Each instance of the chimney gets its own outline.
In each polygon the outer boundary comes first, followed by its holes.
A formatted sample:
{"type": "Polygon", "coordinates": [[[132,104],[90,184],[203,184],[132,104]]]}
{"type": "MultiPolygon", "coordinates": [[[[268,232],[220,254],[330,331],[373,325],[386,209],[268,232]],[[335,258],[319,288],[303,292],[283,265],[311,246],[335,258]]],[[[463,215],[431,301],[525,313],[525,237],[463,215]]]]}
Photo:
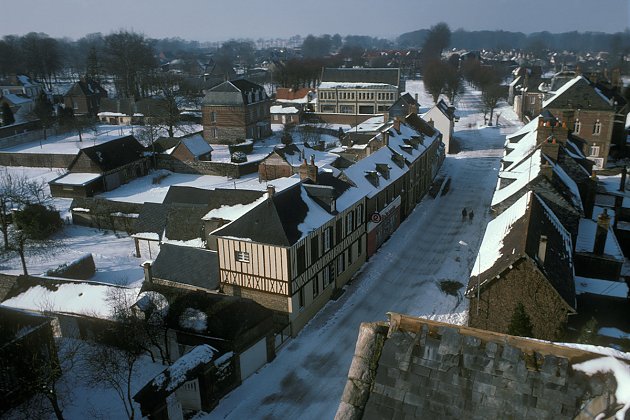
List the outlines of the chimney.
{"type": "Polygon", "coordinates": [[[270,198],[274,196],[275,192],[275,187],[273,185],[269,184],[267,186],[267,190],[268,198],[270,198]]]}
{"type": "Polygon", "coordinates": [[[145,282],[150,283],[152,283],[152,262],[150,261],[145,261],[142,265],[144,272],[144,278],[145,282]]]}
{"type": "Polygon", "coordinates": [[[398,134],[400,134],[400,118],[398,117],[397,116],[394,120],[393,128],[395,129],[398,134]]]}
{"type": "Polygon", "coordinates": [[[416,104],[418,104],[418,100],[419,98],[418,93],[415,93],[414,97],[415,96],[414,100],[415,99],[416,104]]]}
{"type": "Polygon", "coordinates": [[[386,123],[389,121],[389,111],[384,111],[383,114],[383,122],[386,123]]]}
{"type": "Polygon", "coordinates": [[[318,168],[315,164],[314,155],[311,155],[311,159],[310,165],[305,158],[300,166],[299,171],[300,179],[303,181],[309,178],[313,183],[317,183],[318,168]]]}
{"type": "Polygon", "coordinates": [[[388,130],[384,130],[386,131],[382,132],[382,139],[384,147],[389,145],[389,132],[388,130]]]}
{"type": "Polygon", "coordinates": [[[589,219],[592,217],[594,208],[596,194],[597,184],[597,180],[596,175],[595,177],[591,177],[585,181],[584,186],[585,193],[582,199],[585,217],[589,219]]]}
{"type": "Polygon", "coordinates": [[[547,243],[548,239],[546,235],[541,235],[540,237],[538,250],[537,257],[537,258],[541,265],[544,265],[546,254],[547,247],[547,243]]]}
{"type": "Polygon", "coordinates": [[[620,182],[619,191],[623,192],[625,191],[625,187],[627,175],[627,169],[625,166],[622,170],[621,174],[621,178],[620,182]]]}
{"type": "Polygon", "coordinates": [[[427,123],[432,127],[436,126],[435,125],[434,120],[430,118],[428,122],[427,123]]]}
{"type": "Polygon", "coordinates": [[[541,166],[540,171],[540,173],[548,179],[551,180],[553,175],[553,168],[548,162],[544,161],[541,166]]]}
{"type": "Polygon", "coordinates": [[[555,163],[558,161],[559,151],[559,145],[555,137],[550,136],[548,139],[541,144],[541,152],[551,160],[555,163]]]}
{"type": "Polygon", "coordinates": [[[608,216],[607,209],[604,209],[604,212],[599,215],[597,219],[597,226],[595,235],[595,239],[593,249],[593,253],[597,255],[603,255],[607,238],[608,231],[610,224],[610,217],[608,216]]]}

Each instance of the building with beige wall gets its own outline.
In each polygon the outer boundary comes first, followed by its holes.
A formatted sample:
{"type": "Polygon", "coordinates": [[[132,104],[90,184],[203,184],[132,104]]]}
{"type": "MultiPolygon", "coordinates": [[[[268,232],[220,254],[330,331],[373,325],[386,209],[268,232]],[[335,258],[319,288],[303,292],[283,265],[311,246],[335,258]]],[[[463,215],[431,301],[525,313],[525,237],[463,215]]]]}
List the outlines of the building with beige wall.
{"type": "Polygon", "coordinates": [[[396,102],[404,89],[400,77],[400,69],[358,68],[323,68],[321,80],[317,90],[317,112],[322,113],[361,114],[373,114],[385,112],[396,102]]]}

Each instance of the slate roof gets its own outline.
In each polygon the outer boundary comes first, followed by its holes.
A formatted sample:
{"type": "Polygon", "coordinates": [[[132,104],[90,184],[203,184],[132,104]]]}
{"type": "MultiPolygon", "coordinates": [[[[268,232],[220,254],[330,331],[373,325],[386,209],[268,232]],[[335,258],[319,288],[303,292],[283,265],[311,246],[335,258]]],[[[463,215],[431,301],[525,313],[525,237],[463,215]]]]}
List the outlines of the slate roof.
{"type": "Polygon", "coordinates": [[[174,282],[202,288],[209,290],[218,290],[219,282],[218,257],[217,252],[204,249],[176,245],[165,243],[160,246],[160,251],[152,266],[152,271],[153,277],[174,282]]]}
{"type": "Polygon", "coordinates": [[[300,239],[302,235],[298,227],[305,219],[308,212],[308,206],[301,197],[301,184],[297,184],[277,193],[238,219],[214,232],[215,236],[226,236],[247,239],[257,242],[281,246],[290,246],[300,239]]]}
{"type": "Polygon", "coordinates": [[[98,95],[106,98],[108,93],[98,82],[92,79],[85,79],[77,82],[72,86],[64,96],[75,95],[80,93],[85,96],[89,96],[98,95]]]}
{"type": "Polygon", "coordinates": [[[136,220],[134,226],[134,233],[156,233],[161,240],[165,229],[168,211],[168,207],[162,204],[157,203],[145,202],[140,209],[139,216],[136,220]]]}
{"type": "Polygon", "coordinates": [[[260,198],[265,193],[260,191],[237,189],[223,189],[219,188],[211,190],[185,186],[171,186],[168,191],[163,201],[164,204],[189,204],[206,205],[210,209],[214,209],[223,206],[232,206],[238,204],[248,204],[260,198]]]}
{"type": "Polygon", "coordinates": [[[203,205],[181,204],[173,204],[168,206],[164,235],[170,240],[188,241],[199,238],[204,238],[203,225],[202,218],[209,210],[208,206],[203,205]]]}
{"type": "Polygon", "coordinates": [[[590,83],[584,76],[578,76],[568,82],[558,89],[554,95],[543,103],[544,108],[568,109],[599,110],[612,111],[613,107],[610,100],[597,88],[590,83]]]}
{"type": "Polygon", "coordinates": [[[263,87],[257,84],[244,79],[238,79],[224,82],[208,90],[203,100],[203,105],[224,106],[241,106],[256,102],[254,95],[255,91],[259,93],[259,102],[268,98],[263,87]],[[251,102],[250,97],[249,93],[251,93],[251,102]]]}
{"type": "Polygon", "coordinates": [[[363,82],[368,83],[382,83],[396,86],[400,86],[400,69],[396,68],[324,68],[322,71],[321,82],[340,82],[359,83],[363,82]]]}
{"type": "Polygon", "coordinates": [[[549,282],[571,308],[575,308],[575,287],[573,279],[572,242],[571,236],[551,209],[539,195],[529,192],[523,196],[514,204],[489,223],[473,268],[466,293],[470,295],[474,294],[478,285],[482,288],[494,281],[501,281],[500,274],[510,269],[511,265],[526,256],[536,263],[549,282]],[[548,239],[546,256],[543,264],[537,257],[540,235],[545,235],[548,239]]]}
{"type": "Polygon", "coordinates": [[[134,137],[130,135],[94,146],[83,148],[70,164],[67,170],[71,171],[74,164],[83,153],[85,155],[97,165],[102,172],[107,172],[123,166],[141,159],[145,148],[134,137]]]}

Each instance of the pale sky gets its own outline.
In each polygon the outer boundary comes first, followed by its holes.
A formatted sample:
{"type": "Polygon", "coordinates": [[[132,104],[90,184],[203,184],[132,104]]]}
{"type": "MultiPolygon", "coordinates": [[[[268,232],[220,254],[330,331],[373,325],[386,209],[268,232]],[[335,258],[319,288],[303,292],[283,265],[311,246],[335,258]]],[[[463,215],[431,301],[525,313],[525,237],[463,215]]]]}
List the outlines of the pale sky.
{"type": "Polygon", "coordinates": [[[459,28],[470,30],[500,29],[527,33],[545,31],[556,33],[576,30],[582,31],[620,32],[630,27],[630,0],[363,0],[246,0],[232,1],[196,0],[0,0],[0,36],[33,32],[43,32],[55,37],[79,38],[89,33],[100,32],[106,34],[121,29],[133,30],[153,38],[174,37],[202,41],[221,41],[233,38],[287,38],[293,35],[333,33],[394,37],[406,32],[429,27],[440,21],[447,22],[453,31],[459,28]]]}

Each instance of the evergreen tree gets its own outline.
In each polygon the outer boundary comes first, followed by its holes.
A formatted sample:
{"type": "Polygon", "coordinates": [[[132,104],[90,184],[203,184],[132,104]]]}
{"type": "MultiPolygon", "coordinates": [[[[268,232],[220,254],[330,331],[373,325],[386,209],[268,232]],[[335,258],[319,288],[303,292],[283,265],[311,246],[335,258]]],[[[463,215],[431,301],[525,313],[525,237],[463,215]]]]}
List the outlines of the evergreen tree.
{"type": "Polygon", "coordinates": [[[13,124],[15,121],[14,115],[10,107],[6,101],[2,105],[2,117],[3,125],[5,126],[13,124]]]}
{"type": "Polygon", "coordinates": [[[598,324],[595,318],[591,316],[591,318],[582,328],[578,337],[576,341],[583,344],[594,344],[596,340],[598,329],[598,324]]]}
{"type": "Polygon", "coordinates": [[[512,316],[510,323],[508,327],[508,334],[516,336],[531,337],[533,336],[532,330],[532,326],[530,318],[526,312],[523,304],[519,302],[516,307],[512,316]]]}

